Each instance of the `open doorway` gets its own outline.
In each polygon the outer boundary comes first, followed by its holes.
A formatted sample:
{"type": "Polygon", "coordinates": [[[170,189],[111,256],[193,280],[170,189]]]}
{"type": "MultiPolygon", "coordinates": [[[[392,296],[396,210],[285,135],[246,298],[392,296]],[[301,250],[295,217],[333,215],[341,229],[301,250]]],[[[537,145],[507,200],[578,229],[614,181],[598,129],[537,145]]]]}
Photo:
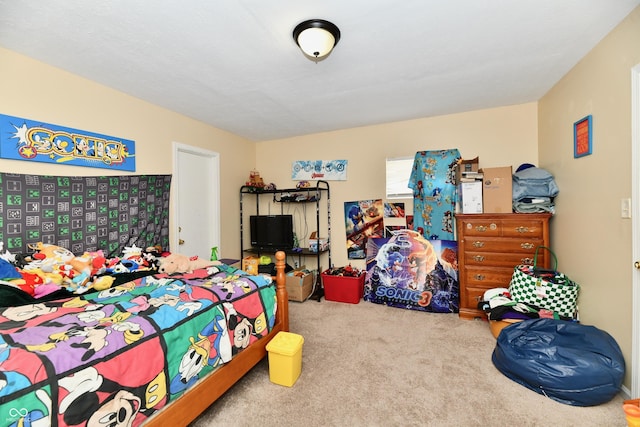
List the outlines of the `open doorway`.
{"type": "Polygon", "coordinates": [[[632,378],[631,391],[631,397],[635,398],[640,396],[640,269],[637,265],[640,261],[640,63],[632,68],[632,183],[632,250],[633,260],[636,266],[632,278],[632,359],[631,374],[632,378]]]}
{"type": "Polygon", "coordinates": [[[174,142],[174,168],[173,185],[174,215],[171,251],[183,254],[190,257],[195,256],[205,259],[210,259],[212,248],[220,246],[220,222],[219,153],[214,152],[174,142]]]}

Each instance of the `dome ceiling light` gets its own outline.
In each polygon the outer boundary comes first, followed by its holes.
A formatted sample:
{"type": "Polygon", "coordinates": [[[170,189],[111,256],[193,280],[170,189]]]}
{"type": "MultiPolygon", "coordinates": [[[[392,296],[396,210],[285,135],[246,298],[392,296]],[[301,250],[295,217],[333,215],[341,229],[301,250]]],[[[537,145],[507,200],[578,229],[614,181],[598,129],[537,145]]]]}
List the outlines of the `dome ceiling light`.
{"type": "Polygon", "coordinates": [[[293,31],[293,38],[304,54],[310,59],[316,62],[323,60],[329,55],[340,39],[340,31],[336,25],[328,21],[319,19],[311,19],[303,22],[297,25],[293,31]]]}

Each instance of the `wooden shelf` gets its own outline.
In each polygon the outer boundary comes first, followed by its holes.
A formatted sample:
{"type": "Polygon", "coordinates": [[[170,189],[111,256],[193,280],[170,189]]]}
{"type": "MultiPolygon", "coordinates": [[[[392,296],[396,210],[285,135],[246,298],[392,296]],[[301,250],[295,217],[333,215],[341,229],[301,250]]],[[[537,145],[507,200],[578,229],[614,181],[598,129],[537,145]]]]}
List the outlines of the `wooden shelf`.
{"type": "Polygon", "coordinates": [[[329,251],[328,249],[319,252],[313,252],[308,249],[301,249],[300,251],[290,250],[274,249],[272,250],[256,248],[249,248],[244,250],[244,252],[253,254],[270,253],[274,253],[278,251],[278,250],[282,250],[285,254],[290,255],[311,256],[315,256],[329,251]]]}

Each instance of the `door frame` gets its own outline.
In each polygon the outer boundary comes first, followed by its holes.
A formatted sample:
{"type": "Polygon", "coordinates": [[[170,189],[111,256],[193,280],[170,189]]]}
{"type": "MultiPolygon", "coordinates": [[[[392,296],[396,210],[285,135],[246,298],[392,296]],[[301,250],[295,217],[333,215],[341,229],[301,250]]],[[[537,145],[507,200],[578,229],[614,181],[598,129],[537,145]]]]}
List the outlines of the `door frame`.
{"type": "MultiPolygon", "coordinates": [[[[208,171],[212,179],[217,185],[213,186],[212,193],[209,198],[209,203],[199,206],[199,209],[206,207],[205,217],[213,218],[210,236],[206,236],[207,240],[219,249],[218,253],[221,253],[220,201],[220,153],[200,148],[177,142],[173,142],[173,179],[175,183],[174,189],[177,189],[180,178],[179,156],[183,153],[199,156],[207,159],[208,171]]],[[[173,214],[172,231],[170,240],[172,248],[179,248],[178,241],[179,237],[178,228],[180,222],[180,218],[179,205],[180,207],[179,191],[173,191],[174,202],[173,203],[173,214]]]]}
{"type": "MultiPolygon", "coordinates": [[[[640,63],[631,69],[632,90],[631,96],[632,102],[631,111],[632,171],[632,262],[640,261],[640,63]]],[[[640,391],[640,276],[640,269],[636,269],[632,264],[632,331],[631,396],[640,396],[640,391]]]]}

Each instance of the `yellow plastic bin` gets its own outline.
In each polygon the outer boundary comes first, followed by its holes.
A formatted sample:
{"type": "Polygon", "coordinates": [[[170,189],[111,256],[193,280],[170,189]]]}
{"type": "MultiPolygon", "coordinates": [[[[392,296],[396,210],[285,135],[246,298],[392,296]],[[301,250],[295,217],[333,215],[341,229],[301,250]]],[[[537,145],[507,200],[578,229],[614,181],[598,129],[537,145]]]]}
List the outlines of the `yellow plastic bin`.
{"type": "Polygon", "coordinates": [[[270,382],[277,384],[290,387],[294,385],[301,373],[302,361],[302,350],[304,339],[301,335],[293,333],[280,331],[267,345],[266,348],[268,353],[270,382]]]}

